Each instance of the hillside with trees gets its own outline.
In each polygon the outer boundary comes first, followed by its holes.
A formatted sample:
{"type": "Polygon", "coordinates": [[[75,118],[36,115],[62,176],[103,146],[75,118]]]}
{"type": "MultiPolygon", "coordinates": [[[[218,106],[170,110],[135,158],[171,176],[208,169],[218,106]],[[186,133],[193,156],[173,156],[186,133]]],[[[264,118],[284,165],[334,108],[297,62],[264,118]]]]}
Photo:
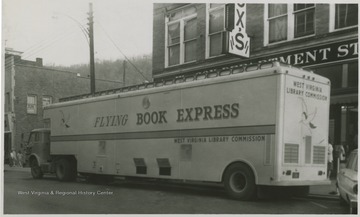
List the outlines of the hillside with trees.
{"type": "MultiPolygon", "coordinates": [[[[152,59],[151,55],[145,55],[141,56],[133,57],[126,60],[122,59],[114,60],[97,60],[95,63],[95,75],[96,79],[107,80],[119,82],[119,87],[133,85],[142,83],[146,81],[152,81],[152,59]],[[124,80],[124,72],[125,74],[125,83],[124,80]]],[[[56,69],[73,72],[79,74],[83,77],[89,77],[90,71],[89,64],[77,64],[79,65],[65,66],[49,66],[56,69]]]]}

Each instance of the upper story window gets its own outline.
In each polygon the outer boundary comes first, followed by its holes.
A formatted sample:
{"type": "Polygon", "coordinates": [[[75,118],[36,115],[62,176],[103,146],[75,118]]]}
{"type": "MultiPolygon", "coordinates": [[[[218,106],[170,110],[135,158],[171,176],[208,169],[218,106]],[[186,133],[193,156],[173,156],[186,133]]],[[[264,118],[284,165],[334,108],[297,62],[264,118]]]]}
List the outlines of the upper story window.
{"type": "Polygon", "coordinates": [[[335,29],[338,29],[347,27],[354,26],[358,24],[358,5],[356,4],[336,4],[335,7],[335,29]]]}
{"type": "Polygon", "coordinates": [[[207,7],[208,11],[207,16],[208,16],[207,27],[207,36],[208,34],[207,43],[207,57],[212,57],[217,56],[222,54],[223,50],[224,33],[225,29],[225,4],[208,4],[207,7]]]}
{"type": "Polygon", "coordinates": [[[287,9],[287,4],[270,4],[269,7],[268,15],[269,31],[269,42],[271,43],[286,40],[287,38],[288,33],[287,28],[288,24],[287,23],[288,18],[287,9]]]}
{"type": "Polygon", "coordinates": [[[344,29],[353,28],[358,26],[358,4],[330,4],[329,9],[330,13],[329,14],[330,19],[329,22],[329,31],[331,32],[344,29]]]}
{"type": "Polygon", "coordinates": [[[37,114],[37,96],[35,95],[28,95],[27,98],[27,113],[30,114],[37,114]]]}
{"type": "Polygon", "coordinates": [[[193,6],[191,6],[168,14],[166,21],[166,59],[166,66],[172,66],[194,61],[196,60],[197,34],[197,19],[196,8],[193,6]]]}
{"type": "Polygon", "coordinates": [[[315,4],[265,4],[265,32],[268,32],[269,34],[265,36],[264,41],[265,45],[280,42],[292,40],[295,38],[311,35],[315,33],[315,27],[314,23],[315,13],[315,4]]]}
{"type": "Polygon", "coordinates": [[[42,101],[42,105],[43,107],[48,105],[52,104],[52,97],[50,96],[43,96],[42,101]]]}
{"type": "Polygon", "coordinates": [[[295,37],[302,37],[302,36],[314,34],[314,23],[315,5],[313,4],[294,4],[295,28],[295,37]]]}

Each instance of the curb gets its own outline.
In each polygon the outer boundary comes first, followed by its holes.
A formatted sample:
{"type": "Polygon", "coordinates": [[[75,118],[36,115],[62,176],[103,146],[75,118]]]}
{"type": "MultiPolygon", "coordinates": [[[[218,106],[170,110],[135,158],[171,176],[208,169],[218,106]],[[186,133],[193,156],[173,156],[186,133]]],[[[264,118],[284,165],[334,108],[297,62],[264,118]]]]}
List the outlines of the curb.
{"type": "Polygon", "coordinates": [[[316,199],[320,199],[324,200],[322,199],[329,200],[335,200],[339,201],[339,195],[328,195],[312,194],[307,194],[309,195],[305,196],[305,198],[316,199]]]}
{"type": "Polygon", "coordinates": [[[30,168],[28,167],[12,167],[6,166],[3,168],[4,172],[6,171],[10,171],[25,172],[30,172],[30,168]]]}
{"type": "MultiPolygon", "coordinates": [[[[338,201],[339,199],[339,195],[331,195],[323,194],[309,193],[308,195],[303,197],[299,197],[299,198],[316,199],[329,200],[338,201]]],[[[6,164],[3,168],[4,172],[7,171],[27,172],[31,173],[30,172],[30,167],[10,167],[7,165],[6,164]]]]}

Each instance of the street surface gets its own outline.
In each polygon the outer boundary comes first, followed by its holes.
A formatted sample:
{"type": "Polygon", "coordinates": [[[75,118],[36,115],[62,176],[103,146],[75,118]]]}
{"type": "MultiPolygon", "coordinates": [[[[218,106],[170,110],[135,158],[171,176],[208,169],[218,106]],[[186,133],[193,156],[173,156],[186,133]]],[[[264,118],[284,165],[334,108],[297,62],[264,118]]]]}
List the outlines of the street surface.
{"type": "Polygon", "coordinates": [[[34,180],[29,172],[8,170],[4,172],[4,213],[7,214],[348,214],[348,207],[340,205],[338,200],[330,199],[298,198],[274,197],[258,199],[254,201],[238,201],[230,199],[222,188],[193,185],[181,185],[177,184],[142,181],[131,182],[123,180],[119,180],[107,185],[94,184],[79,178],[77,182],[60,182],[53,176],[45,176],[40,180],[34,180]]]}

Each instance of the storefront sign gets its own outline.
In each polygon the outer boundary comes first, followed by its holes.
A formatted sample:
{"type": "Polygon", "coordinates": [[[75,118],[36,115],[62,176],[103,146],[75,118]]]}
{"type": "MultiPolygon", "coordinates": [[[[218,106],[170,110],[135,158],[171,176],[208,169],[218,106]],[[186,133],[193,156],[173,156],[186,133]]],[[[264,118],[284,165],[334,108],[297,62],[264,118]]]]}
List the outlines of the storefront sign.
{"type": "Polygon", "coordinates": [[[228,4],[226,8],[227,12],[227,30],[229,31],[228,44],[228,53],[244,57],[249,58],[250,52],[250,39],[246,32],[246,4],[228,4]]]}
{"type": "Polygon", "coordinates": [[[358,56],[358,40],[351,40],[347,41],[335,43],[303,49],[298,50],[270,56],[266,58],[259,58],[250,62],[255,64],[256,62],[261,63],[266,62],[277,61],[296,66],[305,66],[326,63],[355,58],[359,57],[358,56]]]}

